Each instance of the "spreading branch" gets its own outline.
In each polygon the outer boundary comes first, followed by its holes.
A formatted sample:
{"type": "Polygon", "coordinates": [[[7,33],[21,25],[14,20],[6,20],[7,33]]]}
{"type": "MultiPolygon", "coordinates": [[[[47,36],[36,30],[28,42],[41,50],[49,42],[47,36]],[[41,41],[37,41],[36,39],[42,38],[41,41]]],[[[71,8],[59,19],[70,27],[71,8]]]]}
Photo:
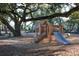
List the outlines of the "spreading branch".
{"type": "Polygon", "coordinates": [[[67,17],[73,13],[74,12],[79,10],[79,6],[78,6],[76,7],[75,7],[71,9],[67,12],[61,13],[57,13],[47,16],[45,16],[34,18],[27,19],[23,20],[23,22],[32,21],[40,20],[49,19],[57,17],[67,17]]]}
{"type": "Polygon", "coordinates": [[[15,30],[10,26],[10,25],[5,18],[2,18],[4,17],[0,15],[0,20],[3,24],[7,26],[7,28],[11,30],[11,32],[15,30]]]}

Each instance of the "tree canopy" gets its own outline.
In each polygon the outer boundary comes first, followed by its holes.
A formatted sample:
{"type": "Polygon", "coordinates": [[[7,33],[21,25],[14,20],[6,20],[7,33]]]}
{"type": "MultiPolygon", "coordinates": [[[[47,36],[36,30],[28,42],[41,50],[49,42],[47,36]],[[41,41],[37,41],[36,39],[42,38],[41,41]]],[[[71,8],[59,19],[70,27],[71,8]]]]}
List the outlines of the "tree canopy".
{"type": "Polygon", "coordinates": [[[20,27],[21,27],[22,22],[33,21],[40,20],[49,19],[47,20],[57,17],[67,17],[73,13],[74,12],[79,10],[79,4],[73,3],[5,3],[7,4],[2,3],[1,5],[0,3],[0,20],[3,24],[7,26],[7,27],[14,35],[15,36],[20,36],[21,34],[20,30],[21,31],[20,27]],[[14,22],[14,29],[10,24],[11,20],[12,21],[14,22]],[[68,11],[66,10],[67,8],[67,6],[69,10],[68,11]]]}

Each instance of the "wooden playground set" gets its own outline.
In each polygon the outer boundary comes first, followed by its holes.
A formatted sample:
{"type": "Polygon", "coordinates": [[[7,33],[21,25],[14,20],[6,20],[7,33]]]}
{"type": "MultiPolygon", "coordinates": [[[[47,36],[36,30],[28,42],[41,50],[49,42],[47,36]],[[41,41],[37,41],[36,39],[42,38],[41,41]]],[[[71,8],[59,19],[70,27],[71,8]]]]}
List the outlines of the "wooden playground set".
{"type": "Polygon", "coordinates": [[[48,42],[55,41],[54,34],[54,32],[60,32],[63,36],[64,34],[63,25],[53,25],[49,23],[47,22],[49,21],[44,20],[46,21],[40,22],[41,23],[39,27],[35,29],[36,37],[37,41],[36,39],[35,43],[39,43],[41,41],[45,38],[46,38],[50,41],[48,42]]]}
{"type": "Polygon", "coordinates": [[[24,55],[22,56],[26,55],[29,56],[27,55],[36,56],[40,56],[38,55],[42,56],[40,55],[45,56],[49,56],[47,55],[55,56],[53,55],[57,56],[61,55],[63,56],[67,55],[65,56],[69,55],[67,56],[72,55],[70,56],[75,55],[79,55],[79,50],[78,46],[79,46],[78,43],[79,44],[79,35],[73,35],[71,34],[70,36],[66,36],[65,38],[65,34],[63,29],[63,25],[53,25],[49,23],[47,22],[49,21],[44,20],[46,21],[38,22],[41,24],[36,23],[40,26],[37,27],[37,25],[35,29],[34,27],[35,31],[35,33],[31,35],[33,35],[34,36],[29,38],[26,34],[27,37],[17,37],[6,39],[1,39],[0,42],[0,55],[22,55],[20,56],[24,55]],[[75,44],[77,42],[78,44],[75,44]],[[70,40],[67,40],[68,39],[70,40]],[[1,52],[2,51],[4,52],[1,52]]]}

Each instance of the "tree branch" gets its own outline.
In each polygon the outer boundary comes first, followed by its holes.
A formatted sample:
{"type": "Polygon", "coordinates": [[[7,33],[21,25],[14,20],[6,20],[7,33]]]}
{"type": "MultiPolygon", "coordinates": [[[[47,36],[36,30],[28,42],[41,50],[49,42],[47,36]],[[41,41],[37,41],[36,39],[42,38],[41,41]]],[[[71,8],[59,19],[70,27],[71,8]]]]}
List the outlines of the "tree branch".
{"type": "Polygon", "coordinates": [[[4,19],[0,14],[0,20],[3,24],[7,26],[10,31],[13,32],[14,30],[9,24],[6,19],[4,19]]]}
{"type": "Polygon", "coordinates": [[[30,11],[31,12],[27,12],[26,15],[32,13],[32,12],[36,12],[38,9],[33,10],[29,9],[30,11]]]}
{"type": "Polygon", "coordinates": [[[11,11],[9,12],[13,14],[14,14],[21,18],[22,18],[18,13],[11,11]]]}
{"type": "Polygon", "coordinates": [[[13,11],[5,10],[0,10],[0,13],[4,14],[8,14],[11,13],[16,15],[21,18],[22,18],[19,14],[13,11]]]}
{"type": "Polygon", "coordinates": [[[74,12],[79,10],[79,6],[75,7],[71,9],[67,12],[61,13],[56,13],[48,16],[44,16],[35,18],[26,19],[22,21],[24,22],[29,21],[33,21],[40,20],[49,19],[57,17],[67,17],[73,13],[74,12]]]}

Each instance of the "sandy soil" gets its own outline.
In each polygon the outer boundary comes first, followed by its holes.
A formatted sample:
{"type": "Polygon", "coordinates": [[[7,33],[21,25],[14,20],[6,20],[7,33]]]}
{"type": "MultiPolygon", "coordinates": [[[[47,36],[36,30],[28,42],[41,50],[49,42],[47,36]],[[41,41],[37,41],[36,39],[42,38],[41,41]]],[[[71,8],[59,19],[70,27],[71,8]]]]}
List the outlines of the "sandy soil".
{"type": "MultiPolygon", "coordinates": [[[[56,41],[54,39],[50,45],[48,38],[47,40],[46,37],[43,41],[38,44],[36,44],[32,43],[33,38],[21,37],[14,38],[4,39],[0,39],[0,56],[79,56],[79,37],[78,36],[76,37],[72,36],[67,39],[71,39],[70,40],[72,44],[73,45],[58,45],[56,41]]],[[[55,39],[54,36],[53,38],[55,39]]]]}

